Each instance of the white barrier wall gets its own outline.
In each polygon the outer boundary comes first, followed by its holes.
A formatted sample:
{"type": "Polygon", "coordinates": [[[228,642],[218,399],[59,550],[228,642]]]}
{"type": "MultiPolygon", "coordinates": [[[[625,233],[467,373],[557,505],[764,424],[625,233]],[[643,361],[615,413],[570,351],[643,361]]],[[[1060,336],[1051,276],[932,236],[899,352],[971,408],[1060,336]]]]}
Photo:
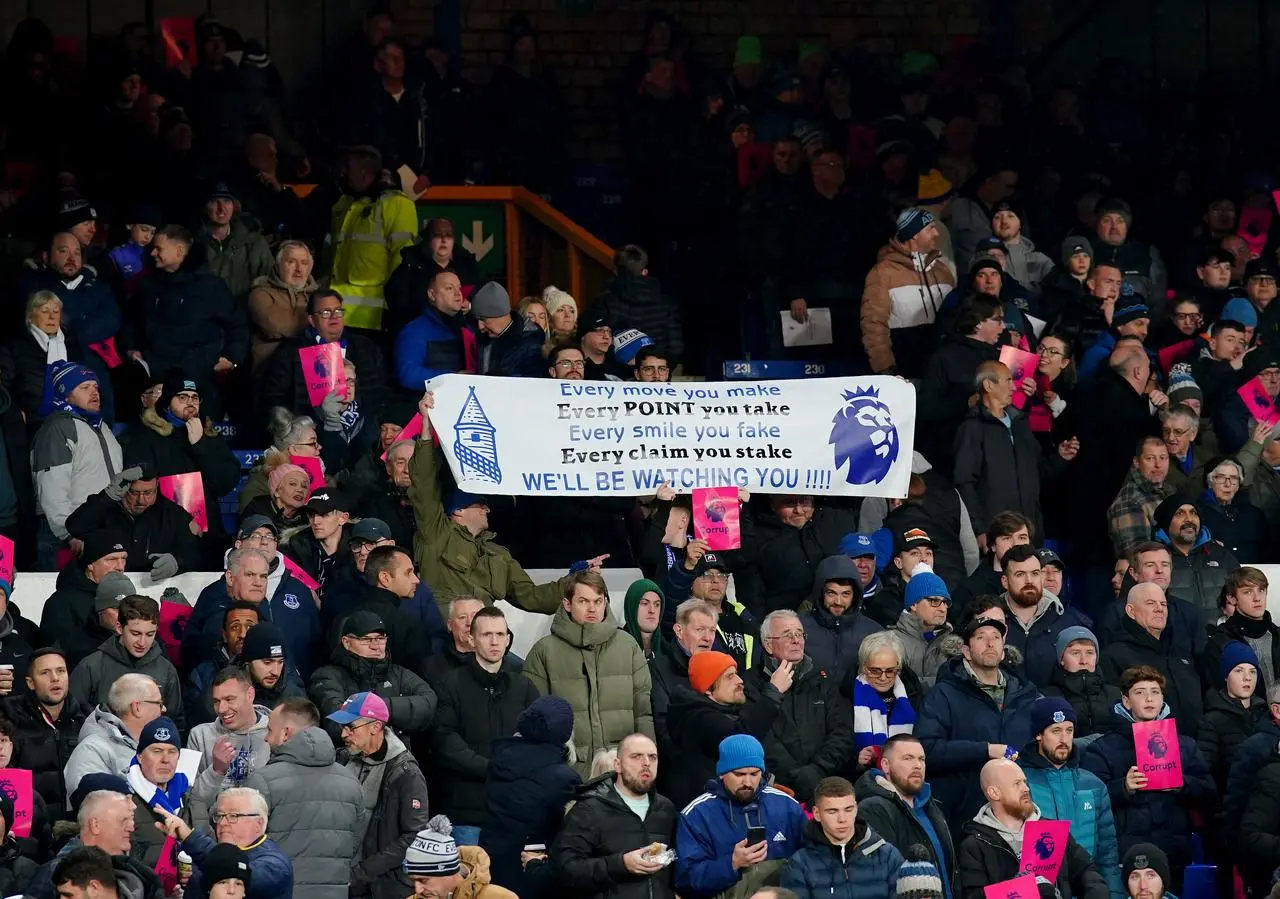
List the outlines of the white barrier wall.
{"type": "MultiPolygon", "coordinates": [[[[16,578],[16,585],[12,599],[27,619],[39,624],[45,603],[56,589],[57,572],[20,572],[16,578]]],[[[223,576],[221,572],[197,572],[181,574],[163,581],[152,582],[146,572],[128,572],[141,594],[159,599],[165,588],[175,587],[194,605],[201,591],[210,583],[223,576]]],[[[551,616],[527,613],[505,602],[501,606],[514,636],[512,651],[524,658],[537,639],[549,633],[551,616]]],[[[644,575],[637,569],[606,569],[601,570],[609,590],[614,617],[620,625],[624,619],[624,596],[629,585],[644,575]]],[[[566,573],[561,570],[534,570],[527,571],[534,583],[541,584],[555,581],[566,573]]]]}

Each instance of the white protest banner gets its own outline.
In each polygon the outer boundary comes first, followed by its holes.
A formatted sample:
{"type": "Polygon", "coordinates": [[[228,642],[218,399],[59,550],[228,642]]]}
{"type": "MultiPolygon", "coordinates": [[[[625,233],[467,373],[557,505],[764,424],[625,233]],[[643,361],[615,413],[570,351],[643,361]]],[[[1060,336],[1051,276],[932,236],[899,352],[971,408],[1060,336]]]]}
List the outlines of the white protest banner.
{"type": "Polygon", "coordinates": [[[910,476],[915,415],[915,390],[906,380],[881,376],[784,381],[651,383],[503,378],[448,374],[429,382],[436,399],[430,420],[461,489],[480,494],[527,495],[649,495],[664,483],[683,493],[697,487],[734,486],[765,493],[905,497],[910,476]]]}

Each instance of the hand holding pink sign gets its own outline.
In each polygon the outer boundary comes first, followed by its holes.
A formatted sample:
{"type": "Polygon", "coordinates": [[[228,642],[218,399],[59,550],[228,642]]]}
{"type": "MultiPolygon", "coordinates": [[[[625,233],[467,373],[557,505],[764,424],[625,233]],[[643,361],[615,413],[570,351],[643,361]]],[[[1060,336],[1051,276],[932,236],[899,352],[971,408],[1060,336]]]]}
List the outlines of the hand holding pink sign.
{"type": "Polygon", "coordinates": [[[15,545],[13,540],[0,534],[0,579],[12,587],[15,568],[15,545]]]}
{"type": "Polygon", "coordinates": [[[11,829],[14,835],[20,837],[29,837],[31,833],[34,806],[33,793],[33,775],[31,770],[14,768],[0,768],[0,794],[12,801],[14,805],[14,815],[11,829]]]}
{"type": "Polygon", "coordinates": [[[692,492],[692,504],[695,533],[698,538],[706,541],[710,552],[741,549],[740,511],[737,487],[718,487],[713,488],[694,488],[692,492]]]}
{"type": "Polygon", "coordinates": [[[347,399],[347,389],[341,347],[336,343],[323,343],[302,347],[298,349],[305,384],[309,401],[314,408],[319,408],[326,396],[336,392],[339,397],[347,399]]]}
{"type": "Polygon", "coordinates": [[[1040,895],[1035,876],[1028,874],[1011,880],[989,885],[984,888],[984,899],[1039,899],[1040,895]]]}
{"type": "Polygon", "coordinates": [[[1274,426],[1280,422],[1280,410],[1276,409],[1275,399],[1270,396],[1259,377],[1254,377],[1238,389],[1237,393],[1244,403],[1250,414],[1257,422],[1265,422],[1274,426]]]}
{"type": "Polygon", "coordinates": [[[321,460],[317,457],[290,455],[289,461],[305,470],[310,480],[310,484],[308,492],[308,497],[325,483],[322,470],[321,460]]]}
{"type": "Polygon", "coordinates": [[[1069,837],[1070,821],[1039,820],[1024,822],[1020,867],[1022,871],[1037,877],[1042,877],[1051,882],[1055,882],[1065,854],[1069,837]]]}
{"type": "MultiPolygon", "coordinates": [[[[420,437],[423,433],[424,423],[421,414],[416,413],[395,437],[393,443],[409,440],[414,440],[420,437]]],[[[385,462],[386,458],[385,450],[379,459],[385,462]]]]}
{"type": "Polygon", "coordinates": [[[1184,784],[1181,757],[1175,718],[1166,718],[1160,720],[1134,723],[1132,730],[1135,745],[1136,767],[1147,779],[1144,790],[1151,791],[1181,788],[1184,784]]]}
{"type": "Polygon", "coordinates": [[[1028,397],[1021,385],[1023,380],[1028,378],[1035,379],[1039,361],[1038,355],[1012,346],[1005,346],[1000,350],[999,361],[1011,370],[1013,383],[1012,402],[1015,408],[1022,409],[1026,404],[1028,397]]]}
{"type": "Polygon", "coordinates": [[[158,486],[161,494],[181,507],[190,514],[202,533],[208,533],[208,522],[206,502],[201,473],[197,471],[175,475],[163,476],[158,479],[158,486]]]}

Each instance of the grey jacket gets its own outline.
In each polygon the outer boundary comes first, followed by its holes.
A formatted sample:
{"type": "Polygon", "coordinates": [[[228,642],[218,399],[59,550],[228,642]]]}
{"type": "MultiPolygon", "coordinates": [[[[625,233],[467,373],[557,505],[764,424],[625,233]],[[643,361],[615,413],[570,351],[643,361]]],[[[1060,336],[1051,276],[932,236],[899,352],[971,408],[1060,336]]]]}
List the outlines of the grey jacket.
{"type": "Polygon", "coordinates": [[[953,631],[950,625],[945,622],[933,631],[933,636],[929,640],[925,640],[923,622],[905,609],[892,629],[900,637],[906,652],[906,663],[926,687],[933,687],[938,671],[947,658],[942,649],[942,638],[953,631]]]}
{"type": "Polygon", "coordinates": [[[273,752],[265,764],[256,771],[249,782],[266,796],[270,809],[268,834],[294,862],[294,899],[347,899],[351,869],[366,825],[361,784],[351,771],[337,763],[332,740],[322,728],[310,727],[298,732],[273,752]]]}
{"type": "Polygon", "coordinates": [[[165,712],[184,733],[186,729],[183,709],[181,684],[177,671],[165,656],[158,638],[142,658],[134,658],[125,649],[117,636],[112,636],[76,666],[71,675],[69,689],[72,696],[88,707],[105,702],[110,688],[119,677],[129,673],[145,674],[157,683],[166,706],[165,712]]]}
{"type": "Polygon", "coordinates": [[[262,706],[255,706],[256,718],[254,724],[246,732],[234,732],[227,729],[220,719],[194,727],[188,736],[187,748],[198,751],[202,754],[200,771],[191,786],[189,797],[195,821],[204,822],[219,793],[224,789],[248,785],[248,778],[265,765],[271,752],[266,739],[268,719],[271,710],[262,706]],[[226,736],[237,749],[237,755],[225,775],[219,775],[213,768],[213,751],[218,740],[226,736]]]}
{"type": "Polygon", "coordinates": [[[120,718],[103,706],[98,706],[90,713],[81,729],[77,746],[73,751],[63,771],[67,795],[71,795],[83,777],[92,773],[111,773],[123,776],[137,750],[137,741],[129,732],[120,718]]]}
{"type": "Polygon", "coordinates": [[[31,467],[34,478],[39,515],[46,519],[54,535],[61,540],[69,539],[65,520],[89,497],[105,489],[122,469],[122,450],[109,425],[104,422],[95,427],[82,418],[66,412],[55,412],[42,423],[33,440],[31,451],[31,467]]]}
{"type": "Polygon", "coordinates": [[[1016,243],[1006,243],[1008,262],[1008,273],[1036,297],[1041,293],[1041,283],[1054,267],[1054,262],[1045,254],[1036,250],[1034,243],[1023,234],[1016,243]]]}

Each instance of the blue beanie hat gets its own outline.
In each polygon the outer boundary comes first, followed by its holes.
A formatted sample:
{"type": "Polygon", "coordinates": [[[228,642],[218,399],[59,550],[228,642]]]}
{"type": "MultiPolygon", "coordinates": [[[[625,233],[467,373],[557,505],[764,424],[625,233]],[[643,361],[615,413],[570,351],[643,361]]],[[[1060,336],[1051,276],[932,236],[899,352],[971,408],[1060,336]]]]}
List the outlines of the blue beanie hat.
{"type": "Polygon", "coordinates": [[[1089,628],[1077,625],[1065,628],[1059,633],[1055,642],[1055,657],[1059,662],[1070,643],[1081,641],[1091,642],[1095,648],[1095,652],[1099,652],[1099,643],[1097,637],[1089,628]]]}
{"type": "Polygon", "coordinates": [[[160,716],[144,726],[138,740],[137,754],[141,753],[151,745],[158,743],[168,743],[181,751],[181,745],[178,728],[171,718],[160,716]]]}
{"type": "Polygon", "coordinates": [[[1030,715],[1033,736],[1041,733],[1046,729],[1054,724],[1066,722],[1076,723],[1077,717],[1074,709],[1069,701],[1061,697],[1044,697],[1035,701],[1031,706],[1030,715]]]}
{"type": "Polygon", "coordinates": [[[1237,297],[1230,300],[1224,305],[1222,313],[1219,317],[1219,321],[1235,321],[1247,327],[1257,328],[1258,318],[1256,310],[1250,301],[1243,297],[1237,297]]]}
{"type": "Polygon", "coordinates": [[[907,583],[904,596],[904,609],[909,610],[917,603],[926,598],[940,596],[945,598],[949,605],[952,600],[944,580],[932,571],[920,571],[912,576],[907,583]]]}
{"type": "Polygon", "coordinates": [[[64,361],[46,367],[43,388],[41,414],[47,416],[56,410],[56,403],[65,403],[72,392],[82,384],[90,381],[97,382],[99,377],[90,369],[79,363],[64,361]]]}
{"type": "Polygon", "coordinates": [[[903,211],[897,218],[895,237],[900,242],[906,242],[914,238],[927,227],[935,222],[935,216],[927,210],[919,207],[912,207],[903,211]]]}
{"type": "Polygon", "coordinates": [[[715,775],[720,776],[728,772],[751,768],[759,769],[763,773],[765,769],[764,751],[760,742],[754,737],[748,734],[735,734],[724,739],[719,745],[719,753],[715,775]]]}
{"type": "Polygon", "coordinates": [[[1240,641],[1230,641],[1223,649],[1219,668],[1221,677],[1224,682],[1235,667],[1241,664],[1250,664],[1260,671],[1261,667],[1257,655],[1249,645],[1240,641]]]}

